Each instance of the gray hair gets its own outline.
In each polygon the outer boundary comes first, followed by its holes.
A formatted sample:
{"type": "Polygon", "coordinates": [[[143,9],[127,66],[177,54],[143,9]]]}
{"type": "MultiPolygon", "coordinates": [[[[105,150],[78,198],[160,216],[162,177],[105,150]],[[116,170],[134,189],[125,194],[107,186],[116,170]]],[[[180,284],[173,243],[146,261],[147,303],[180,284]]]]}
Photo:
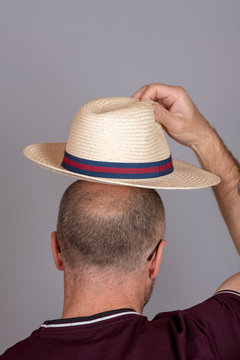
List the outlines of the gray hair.
{"type": "Polygon", "coordinates": [[[161,225],[164,232],[165,215],[163,203],[158,193],[152,189],[121,186],[121,188],[125,188],[123,194],[117,191],[118,186],[101,184],[96,189],[86,186],[86,181],[78,180],[69,186],[64,193],[60,202],[57,226],[57,236],[61,249],[63,260],[71,269],[78,268],[82,266],[98,266],[105,269],[108,267],[120,269],[127,271],[133,271],[137,269],[142,265],[143,257],[154,248],[158,240],[156,236],[157,225],[161,225]],[[111,187],[111,192],[107,190],[111,187]]]}

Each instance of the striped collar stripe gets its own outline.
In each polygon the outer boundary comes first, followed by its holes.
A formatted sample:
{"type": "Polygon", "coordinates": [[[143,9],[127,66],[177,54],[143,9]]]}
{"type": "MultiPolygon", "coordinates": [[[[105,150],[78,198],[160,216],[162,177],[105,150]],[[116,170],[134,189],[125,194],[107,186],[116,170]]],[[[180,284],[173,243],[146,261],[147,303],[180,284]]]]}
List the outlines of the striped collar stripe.
{"type": "Polygon", "coordinates": [[[238,295],[236,296],[240,296],[240,293],[236,291],[232,290],[219,290],[221,291],[217,291],[215,294],[215,295],[220,294],[225,294],[223,293],[238,295]]]}
{"type": "Polygon", "coordinates": [[[68,327],[80,325],[85,325],[94,323],[110,319],[118,317],[124,315],[128,315],[130,314],[141,315],[135,311],[124,311],[126,312],[117,313],[110,315],[94,319],[90,320],[65,323],[45,324],[47,323],[42,324],[41,327],[48,328],[68,327]]]}
{"type": "Polygon", "coordinates": [[[90,176],[108,178],[129,178],[133,179],[146,178],[151,178],[163,176],[172,173],[174,169],[171,155],[166,159],[160,161],[145,163],[127,163],[109,162],[95,161],[79,158],[70,154],[65,151],[63,160],[61,164],[63,168],[72,172],[90,176]]]}

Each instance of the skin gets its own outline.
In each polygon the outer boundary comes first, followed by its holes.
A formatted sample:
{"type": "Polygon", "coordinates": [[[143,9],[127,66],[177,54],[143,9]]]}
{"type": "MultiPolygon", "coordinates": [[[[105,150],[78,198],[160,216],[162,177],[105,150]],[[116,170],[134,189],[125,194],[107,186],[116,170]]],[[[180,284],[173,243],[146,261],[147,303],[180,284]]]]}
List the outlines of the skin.
{"type": "MultiPolygon", "coordinates": [[[[162,258],[163,249],[165,244],[164,239],[155,253],[151,261],[146,261],[144,267],[135,273],[129,273],[123,272],[122,274],[117,271],[107,269],[107,270],[100,269],[92,266],[85,269],[78,280],[69,267],[65,266],[61,253],[58,252],[59,245],[56,231],[53,231],[51,237],[52,252],[57,269],[64,271],[64,302],[62,318],[68,318],[84,316],[88,316],[105,311],[122,308],[130,308],[134,309],[141,314],[144,306],[150,298],[152,292],[154,281],[157,277],[162,258]]],[[[105,213],[104,208],[104,204],[114,190],[115,197],[127,198],[129,191],[129,187],[95,183],[86,181],[84,184],[86,191],[101,191],[102,195],[101,207],[100,205],[96,211],[105,213]]],[[[160,238],[163,238],[164,224],[159,224],[156,233],[156,245],[160,238]]],[[[145,254],[147,259],[149,254],[145,254]]],[[[96,212],[95,208],[91,210],[96,212]]]]}
{"type": "MultiPolygon", "coordinates": [[[[166,130],[170,136],[178,142],[191,148],[195,153],[198,158],[200,163],[203,168],[217,175],[221,178],[221,183],[213,188],[216,199],[238,253],[240,254],[240,174],[239,164],[232,155],[216,132],[208,122],[201,114],[184,89],[180,87],[163,85],[164,84],[152,84],[143,86],[132,96],[141,100],[150,99],[157,102],[154,106],[155,118],[166,130]]],[[[238,273],[222,284],[217,291],[228,289],[240,292],[240,274],[238,273]]]]}
{"type": "Polygon", "coordinates": [[[148,301],[151,295],[155,278],[157,277],[161,261],[164,244],[161,245],[155,255],[151,262],[146,264],[144,271],[141,277],[135,277],[130,275],[120,280],[115,276],[100,272],[96,269],[91,269],[91,277],[95,276],[96,282],[94,286],[86,281],[81,282],[77,287],[70,272],[65,268],[60,256],[57,251],[57,242],[56,233],[52,232],[52,244],[53,254],[56,266],[60,270],[64,270],[64,302],[62,318],[67,318],[87,316],[115,309],[126,308],[130,308],[135,309],[138,313],[142,314],[143,308],[148,301]]]}
{"type": "MultiPolygon", "coordinates": [[[[201,114],[184,89],[180,87],[170,86],[159,84],[150,84],[142,87],[132,96],[141,100],[150,99],[156,102],[154,106],[155,118],[163,126],[170,136],[178,142],[191,148],[195,153],[203,168],[218,175],[222,182],[213,189],[221,211],[238,252],[240,253],[240,178],[239,165],[222,141],[216,132],[201,114]]],[[[124,308],[132,308],[141,313],[145,304],[150,298],[154,282],[159,272],[165,240],[161,244],[150,262],[146,262],[138,274],[117,274],[113,272],[101,271],[97,268],[86,269],[81,277],[81,281],[77,281],[72,273],[64,264],[61,254],[57,250],[59,246],[55,230],[51,236],[52,250],[55,263],[57,268],[64,272],[64,302],[62,318],[86,316],[113,309],[124,308]]],[[[240,292],[240,272],[223,283],[217,290],[232,290],[240,292]]],[[[86,182],[86,186],[95,189],[100,186],[104,196],[108,196],[112,189],[112,185],[101,184],[86,182]]],[[[127,187],[114,185],[114,191],[118,192],[123,195],[129,191],[127,187]]],[[[156,244],[163,234],[163,230],[160,226],[156,238],[156,244]]]]}

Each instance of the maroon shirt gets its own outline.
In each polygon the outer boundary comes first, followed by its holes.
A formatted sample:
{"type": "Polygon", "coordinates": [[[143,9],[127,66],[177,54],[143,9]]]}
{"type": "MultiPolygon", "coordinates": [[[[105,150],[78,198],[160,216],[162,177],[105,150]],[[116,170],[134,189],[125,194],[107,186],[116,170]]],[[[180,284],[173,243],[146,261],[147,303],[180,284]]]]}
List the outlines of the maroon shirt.
{"type": "Polygon", "coordinates": [[[215,359],[240,360],[240,294],[232,291],[222,291],[200,304],[185,310],[160,313],[151,321],[131,309],[120,309],[102,313],[87,317],[46,321],[41,327],[33,332],[29,337],[10,348],[1,356],[0,360],[42,360],[46,359],[57,360],[73,360],[77,359],[86,360],[98,359],[105,360],[120,360],[126,359],[130,360],[161,359],[166,360],[181,359],[210,360],[215,359]]]}

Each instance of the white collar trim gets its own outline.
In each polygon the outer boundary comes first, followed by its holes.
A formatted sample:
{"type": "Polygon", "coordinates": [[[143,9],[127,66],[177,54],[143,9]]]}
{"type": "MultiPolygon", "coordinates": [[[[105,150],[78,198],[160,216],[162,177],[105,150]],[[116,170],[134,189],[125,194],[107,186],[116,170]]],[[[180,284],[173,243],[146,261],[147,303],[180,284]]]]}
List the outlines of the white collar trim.
{"type": "Polygon", "coordinates": [[[68,327],[80,325],[83,325],[90,324],[106,320],[118,317],[123,315],[127,315],[131,314],[140,315],[140,314],[134,311],[127,311],[129,312],[124,312],[110,315],[95,319],[91,320],[82,321],[69,323],[55,324],[42,324],[41,327],[48,328],[49,328],[68,327]]]}

